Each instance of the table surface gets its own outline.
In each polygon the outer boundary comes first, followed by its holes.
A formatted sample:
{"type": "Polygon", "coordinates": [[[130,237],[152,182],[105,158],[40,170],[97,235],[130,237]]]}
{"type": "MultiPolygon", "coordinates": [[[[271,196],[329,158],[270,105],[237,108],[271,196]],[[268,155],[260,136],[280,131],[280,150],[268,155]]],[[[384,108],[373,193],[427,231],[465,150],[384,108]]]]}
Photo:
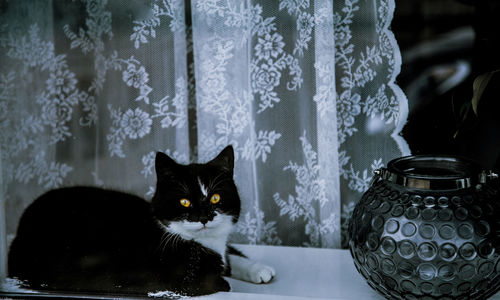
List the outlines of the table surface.
{"type": "MultiPolygon", "coordinates": [[[[227,278],[232,288],[232,292],[223,292],[201,297],[190,298],[190,299],[209,300],[303,300],[336,299],[375,300],[384,300],[384,298],[372,289],[354,267],[353,261],[348,250],[289,247],[275,246],[233,245],[252,259],[274,267],[276,271],[276,277],[268,284],[254,284],[230,278],[227,278]]],[[[27,290],[20,290],[12,286],[7,287],[5,282],[0,290],[10,291],[9,298],[25,298],[27,290]]],[[[489,299],[500,300],[500,292],[489,299]]],[[[108,297],[93,297],[93,299],[117,299],[108,297]]],[[[37,293],[30,295],[40,297],[47,295],[37,293]]]]}
{"type": "MultiPolygon", "coordinates": [[[[245,300],[256,299],[271,300],[328,299],[381,300],[385,299],[372,289],[365,281],[355,268],[349,250],[286,247],[243,245],[234,245],[251,258],[274,267],[276,271],[276,277],[269,284],[254,284],[228,278],[232,291],[228,293],[218,293],[213,295],[198,298],[200,299],[238,299],[245,300]]],[[[500,300],[500,292],[489,299],[500,300]]]]}

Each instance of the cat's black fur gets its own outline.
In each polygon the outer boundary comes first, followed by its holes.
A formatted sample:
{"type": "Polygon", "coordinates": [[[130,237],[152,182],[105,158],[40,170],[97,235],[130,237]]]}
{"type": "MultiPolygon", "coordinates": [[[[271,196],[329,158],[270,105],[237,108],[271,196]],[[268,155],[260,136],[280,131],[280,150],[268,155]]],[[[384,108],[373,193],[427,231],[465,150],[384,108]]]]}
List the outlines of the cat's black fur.
{"type": "Polygon", "coordinates": [[[25,211],[19,223],[17,234],[10,248],[8,260],[9,276],[26,281],[29,288],[77,292],[124,293],[140,294],[167,290],[186,295],[199,295],[229,290],[229,285],[222,277],[225,273],[222,256],[192,240],[187,240],[173,236],[164,229],[170,222],[184,220],[206,222],[212,220],[215,211],[231,216],[233,223],[237,221],[240,211],[240,200],[233,179],[233,149],[229,146],[214,159],[206,164],[180,165],[161,152],[156,155],[157,188],[151,203],[139,197],[120,192],[90,187],[70,187],[50,191],[36,199],[25,211]],[[199,181],[212,188],[209,193],[219,193],[223,199],[215,205],[211,205],[200,192],[199,181]],[[192,207],[188,208],[178,205],[181,198],[191,199],[192,207]]]}

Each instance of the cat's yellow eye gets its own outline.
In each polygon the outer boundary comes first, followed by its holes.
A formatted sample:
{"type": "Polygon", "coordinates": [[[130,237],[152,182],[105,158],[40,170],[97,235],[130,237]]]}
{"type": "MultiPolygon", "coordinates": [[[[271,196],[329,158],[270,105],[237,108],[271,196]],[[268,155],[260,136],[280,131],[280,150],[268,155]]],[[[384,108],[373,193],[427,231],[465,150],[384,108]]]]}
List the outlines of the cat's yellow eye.
{"type": "Polygon", "coordinates": [[[180,200],[180,204],[185,207],[190,207],[191,205],[191,201],[187,200],[189,199],[183,198],[181,199],[180,200]]]}
{"type": "Polygon", "coordinates": [[[211,197],[210,201],[212,204],[216,204],[220,202],[221,198],[222,197],[218,194],[213,194],[211,197]]]}

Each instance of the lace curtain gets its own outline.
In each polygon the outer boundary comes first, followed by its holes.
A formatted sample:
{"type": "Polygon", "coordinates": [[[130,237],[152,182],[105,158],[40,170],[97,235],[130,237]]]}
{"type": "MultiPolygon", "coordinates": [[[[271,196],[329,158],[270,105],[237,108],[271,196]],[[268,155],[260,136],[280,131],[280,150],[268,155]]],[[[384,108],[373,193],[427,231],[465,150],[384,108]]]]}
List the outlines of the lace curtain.
{"type": "Polygon", "coordinates": [[[0,218],[5,228],[4,242],[13,238],[21,212],[38,194],[58,186],[93,185],[123,190],[148,198],[152,195],[155,182],[154,153],[164,151],[182,163],[208,160],[229,143],[236,151],[236,181],[241,195],[243,210],[232,241],[243,243],[324,247],[341,247],[345,239],[346,221],[357,200],[369,184],[373,170],[395,157],[409,154],[409,149],[399,134],[407,114],[406,97],[394,82],[401,65],[400,53],[389,27],[394,9],[394,0],[288,0],[270,1],[202,0],[100,1],[27,0],[23,1],[3,1],[0,5],[0,101],[1,200],[6,215],[0,218]]]}

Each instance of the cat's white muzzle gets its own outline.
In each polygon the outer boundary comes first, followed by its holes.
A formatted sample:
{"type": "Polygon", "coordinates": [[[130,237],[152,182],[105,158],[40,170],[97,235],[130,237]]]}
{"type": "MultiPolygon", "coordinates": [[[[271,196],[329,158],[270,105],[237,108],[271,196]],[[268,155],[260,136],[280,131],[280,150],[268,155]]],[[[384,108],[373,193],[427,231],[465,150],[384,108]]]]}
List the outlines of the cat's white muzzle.
{"type": "Polygon", "coordinates": [[[225,258],[226,244],[228,237],[231,232],[233,227],[232,216],[227,215],[216,212],[216,216],[210,221],[205,224],[198,222],[190,222],[186,220],[169,222],[167,226],[163,226],[169,233],[177,235],[184,239],[189,241],[192,240],[199,243],[205,247],[210,249],[221,255],[224,265],[225,263],[225,258]]]}

